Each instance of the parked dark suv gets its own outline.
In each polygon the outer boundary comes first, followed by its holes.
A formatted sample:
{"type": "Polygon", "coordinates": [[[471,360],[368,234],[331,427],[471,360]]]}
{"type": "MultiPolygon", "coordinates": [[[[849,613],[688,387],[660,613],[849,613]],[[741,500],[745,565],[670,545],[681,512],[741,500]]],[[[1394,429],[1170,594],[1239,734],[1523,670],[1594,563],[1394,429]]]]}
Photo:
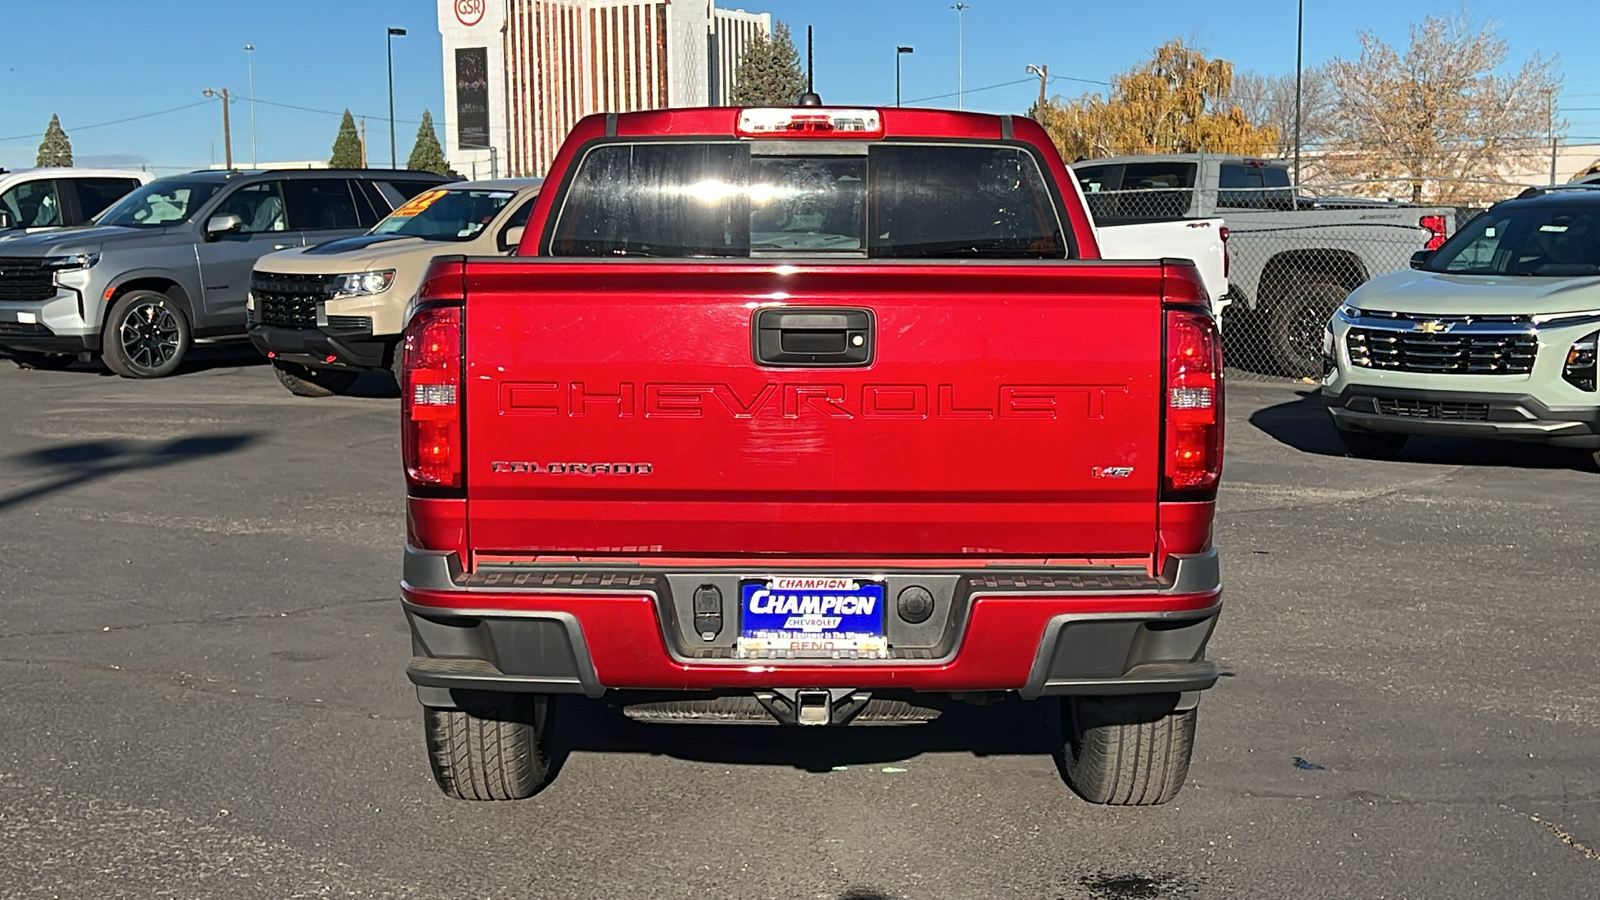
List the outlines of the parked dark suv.
{"type": "Polygon", "coordinates": [[[0,348],[23,366],[59,367],[98,356],[117,374],[135,378],[162,377],[175,371],[194,341],[245,337],[249,276],[257,258],[271,252],[364,233],[395,208],[423,190],[449,180],[425,171],[326,170],[202,171],[158,179],[131,192],[103,212],[92,225],[18,237],[0,243],[0,348]]]}

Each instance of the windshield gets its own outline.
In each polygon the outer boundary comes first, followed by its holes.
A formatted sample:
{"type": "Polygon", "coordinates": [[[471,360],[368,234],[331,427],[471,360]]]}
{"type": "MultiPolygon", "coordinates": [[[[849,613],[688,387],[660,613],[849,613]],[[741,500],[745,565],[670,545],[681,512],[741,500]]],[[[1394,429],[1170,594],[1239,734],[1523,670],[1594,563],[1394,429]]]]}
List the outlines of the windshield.
{"type": "Polygon", "coordinates": [[[1493,208],[1470,221],[1430,258],[1425,268],[1430,271],[1469,275],[1505,275],[1543,277],[1564,277],[1600,275],[1600,204],[1588,203],[1559,204],[1539,203],[1512,203],[1493,208]]]}
{"type": "Polygon", "coordinates": [[[880,258],[1063,258],[1067,248],[1052,197],[1032,155],[1015,147],[884,143],[853,153],[824,152],[753,155],[751,143],[621,144],[598,147],[583,157],[553,231],[553,256],[742,257],[801,253],[880,258]]]}
{"type": "Polygon", "coordinates": [[[94,222],[99,225],[131,227],[159,227],[188,221],[223,185],[215,181],[172,181],[163,179],[155,181],[133,191],[108,208],[94,222]]]}
{"type": "Polygon", "coordinates": [[[515,196],[515,192],[502,190],[456,189],[450,190],[437,189],[423,192],[397,209],[373,228],[372,234],[395,234],[421,237],[429,240],[466,241],[476,237],[515,196]]]}

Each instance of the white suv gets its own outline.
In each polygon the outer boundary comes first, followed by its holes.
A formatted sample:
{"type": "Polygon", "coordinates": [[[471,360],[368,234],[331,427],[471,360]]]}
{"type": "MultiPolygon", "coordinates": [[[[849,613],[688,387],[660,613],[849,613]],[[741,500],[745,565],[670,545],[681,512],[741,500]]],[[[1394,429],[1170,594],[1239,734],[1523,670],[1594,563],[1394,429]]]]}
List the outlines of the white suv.
{"type": "Polygon", "coordinates": [[[1600,396],[1597,392],[1596,343],[1600,333],[1600,185],[1532,189],[1479,215],[1436,251],[1417,253],[1409,270],[1374,278],[1352,293],[1331,321],[1324,340],[1325,368],[1322,395],[1347,450],[1358,457],[1392,458],[1401,452],[1410,434],[1430,434],[1527,440],[1588,449],[1600,464],[1600,396]]]}

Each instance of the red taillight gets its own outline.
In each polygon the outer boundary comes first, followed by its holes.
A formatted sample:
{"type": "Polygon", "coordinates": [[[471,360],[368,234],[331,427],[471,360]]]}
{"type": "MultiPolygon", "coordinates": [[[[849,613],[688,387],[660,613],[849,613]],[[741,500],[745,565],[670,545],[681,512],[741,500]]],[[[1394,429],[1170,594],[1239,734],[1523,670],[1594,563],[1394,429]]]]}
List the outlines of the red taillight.
{"type": "Polygon", "coordinates": [[[1223,246],[1224,256],[1224,278],[1228,277],[1231,266],[1231,257],[1229,247],[1229,240],[1231,236],[1231,229],[1222,226],[1219,231],[1223,246]]]}
{"type": "Polygon", "coordinates": [[[461,405],[462,379],[462,308],[458,305],[419,306],[406,327],[403,344],[402,398],[403,456],[408,482],[414,486],[459,488],[464,485],[461,405]]]}
{"type": "Polygon", "coordinates": [[[1205,312],[1183,309],[1172,309],[1165,312],[1167,365],[1164,393],[1166,419],[1164,487],[1170,491],[1209,491],[1216,489],[1222,466],[1222,442],[1223,366],[1221,342],[1213,319],[1205,312]]]}
{"type": "Polygon", "coordinates": [[[1426,250],[1436,250],[1443,245],[1447,237],[1447,220],[1445,216],[1439,215],[1426,215],[1419,218],[1419,226],[1429,232],[1429,238],[1424,246],[1426,250]]]}

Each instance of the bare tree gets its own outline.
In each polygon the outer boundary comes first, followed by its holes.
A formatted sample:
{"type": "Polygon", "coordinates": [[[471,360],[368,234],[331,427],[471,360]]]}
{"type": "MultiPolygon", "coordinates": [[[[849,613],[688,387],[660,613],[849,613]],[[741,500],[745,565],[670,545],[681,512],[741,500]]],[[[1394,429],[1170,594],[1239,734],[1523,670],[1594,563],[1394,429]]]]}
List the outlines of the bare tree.
{"type": "Polygon", "coordinates": [[[1507,45],[1489,24],[1474,29],[1464,19],[1431,17],[1411,26],[1409,46],[1401,54],[1368,31],[1361,34],[1362,51],[1357,62],[1336,58],[1327,66],[1334,97],[1322,165],[1332,177],[1371,182],[1398,181],[1409,185],[1412,201],[1471,202],[1507,193],[1509,171],[1536,168],[1549,151],[1552,133],[1559,134],[1565,127],[1554,120],[1554,99],[1560,84],[1554,61],[1536,55],[1510,74],[1498,74],[1507,57],[1507,45]]]}
{"type": "MultiPolygon", "coordinates": [[[[1278,139],[1273,149],[1279,158],[1293,158],[1295,146],[1295,76],[1291,74],[1275,76],[1247,72],[1234,75],[1227,102],[1238,107],[1249,121],[1277,129],[1278,139]]],[[[1303,70],[1302,78],[1301,148],[1316,148],[1327,138],[1334,98],[1327,72],[1320,67],[1303,70]]]]}

